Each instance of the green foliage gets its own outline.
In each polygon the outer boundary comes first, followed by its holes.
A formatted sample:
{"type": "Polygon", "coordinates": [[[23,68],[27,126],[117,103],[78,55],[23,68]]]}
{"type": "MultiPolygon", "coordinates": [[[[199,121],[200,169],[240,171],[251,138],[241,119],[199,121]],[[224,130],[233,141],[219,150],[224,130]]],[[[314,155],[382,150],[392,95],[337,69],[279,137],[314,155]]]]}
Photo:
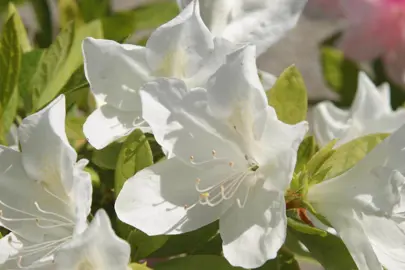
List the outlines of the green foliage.
{"type": "Polygon", "coordinates": [[[37,20],[40,27],[40,31],[36,35],[36,41],[41,48],[45,48],[49,47],[52,42],[53,36],[53,28],[51,10],[49,4],[47,0],[31,0],[31,3],[34,9],[37,20]]]}
{"type": "Polygon", "coordinates": [[[10,3],[8,7],[8,11],[7,18],[8,19],[12,16],[14,16],[14,21],[17,32],[18,37],[19,35],[19,40],[21,47],[22,52],[28,52],[32,49],[31,46],[30,42],[28,38],[26,30],[20,16],[17,11],[15,6],[11,3],[10,3]]]}
{"type": "Polygon", "coordinates": [[[351,256],[341,239],[329,233],[325,236],[307,234],[299,232],[290,229],[287,231],[291,234],[304,244],[311,254],[317,261],[321,263],[323,267],[327,270],[357,269],[351,256]]]}
{"type": "Polygon", "coordinates": [[[17,13],[13,13],[6,22],[1,33],[0,46],[0,124],[0,141],[4,142],[5,137],[13,122],[17,112],[18,100],[18,84],[21,62],[21,45],[20,41],[19,28],[18,24],[20,23],[19,18],[17,13]]]}
{"type": "Polygon", "coordinates": [[[92,158],[92,162],[98,166],[98,167],[109,170],[115,170],[116,168],[118,159],[121,151],[122,145],[121,143],[115,142],[100,150],[95,150],[93,153],[92,158]]]}
{"type": "Polygon", "coordinates": [[[86,23],[96,19],[101,18],[108,16],[111,11],[110,10],[110,0],[78,0],[77,3],[79,7],[81,15],[86,23]]]}
{"type": "Polygon", "coordinates": [[[149,270],[152,268],[147,267],[146,264],[131,263],[130,266],[129,264],[130,269],[135,270],[149,270]]]}
{"type": "Polygon", "coordinates": [[[299,270],[300,268],[298,261],[295,258],[294,253],[293,253],[288,249],[284,247],[282,247],[279,251],[277,256],[276,259],[270,260],[267,262],[262,266],[256,269],[257,270],[299,270]]]}
{"type": "Polygon", "coordinates": [[[354,98],[357,89],[359,68],[358,68],[357,64],[347,59],[342,52],[338,50],[331,47],[321,47],[321,62],[323,70],[324,79],[329,87],[335,92],[339,94],[340,98],[339,105],[342,106],[350,106],[354,98]]]}
{"type": "Polygon", "coordinates": [[[131,246],[131,251],[132,255],[131,256],[133,261],[137,261],[147,257],[154,252],[162,247],[168,241],[169,237],[168,235],[149,236],[139,230],[135,229],[130,232],[127,240],[131,246]]]}
{"type": "Polygon", "coordinates": [[[289,227],[293,228],[294,230],[305,234],[314,235],[318,235],[324,237],[328,233],[322,230],[308,225],[304,223],[298,221],[293,218],[288,217],[287,222],[289,227]]]}
{"type": "Polygon", "coordinates": [[[266,93],[268,98],[269,105],[273,107],[275,110],[279,119],[288,124],[295,124],[306,119],[307,109],[307,91],[304,82],[300,73],[295,66],[289,66],[280,76],[273,87],[266,93]]]}
{"type": "Polygon", "coordinates": [[[362,137],[349,142],[343,145],[336,149],[332,155],[324,162],[320,168],[320,171],[328,169],[328,174],[324,177],[328,179],[339,175],[343,173],[352,167],[362,159],[377,145],[383,141],[389,134],[373,134],[366,136],[362,137]]]}
{"type": "Polygon", "coordinates": [[[295,169],[296,174],[297,173],[304,169],[304,168],[309,161],[316,152],[317,148],[316,141],[315,143],[315,138],[312,136],[307,136],[302,142],[299,147],[297,154],[297,161],[295,169]]]}
{"type": "Polygon", "coordinates": [[[74,24],[69,24],[69,26],[61,32],[51,47],[45,50],[40,60],[38,68],[32,79],[31,85],[32,97],[32,105],[34,110],[37,110],[43,107],[57,95],[68,81],[71,76],[82,63],[81,44],[83,39],[88,36],[97,37],[102,37],[101,25],[99,21],[95,21],[90,24],[76,28],[74,24]]]}
{"type": "Polygon", "coordinates": [[[176,270],[183,269],[204,270],[211,269],[220,270],[243,269],[238,267],[233,267],[228,263],[224,257],[212,255],[194,255],[192,256],[188,256],[180,258],[176,258],[168,261],[157,264],[154,268],[156,270],[176,270]]]}

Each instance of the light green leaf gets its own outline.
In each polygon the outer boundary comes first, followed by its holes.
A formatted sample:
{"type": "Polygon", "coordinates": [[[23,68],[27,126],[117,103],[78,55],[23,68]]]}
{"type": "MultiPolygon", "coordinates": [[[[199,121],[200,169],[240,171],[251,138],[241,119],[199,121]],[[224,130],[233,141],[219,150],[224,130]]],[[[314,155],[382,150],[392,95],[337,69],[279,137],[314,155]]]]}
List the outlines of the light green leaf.
{"type": "Polygon", "coordinates": [[[383,141],[389,134],[373,134],[366,136],[362,137],[349,142],[343,145],[336,149],[334,153],[324,162],[320,168],[320,171],[325,170],[329,168],[328,172],[325,178],[329,179],[339,175],[343,173],[354,166],[359,161],[364,158],[366,154],[370,152],[373,148],[383,141]]]}
{"type": "Polygon", "coordinates": [[[98,166],[98,167],[109,170],[115,170],[122,146],[122,143],[114,142],[112,143],[106,147],[100,150],[94,150],[94,151],[92,155],[92,162],[98,166]]]}
{"type": "Polygon", "coordinates": [[[175,17],[179,13],[178,8],[175,2],[164,1],[160,1],[150,4],[141,6],[129,11],[118,12],[111,16],[102,19],[103,27],[105,38],[118,41],[122,41],[129,36],[135,33],[136,31],[154,29],[175,17]]]}
{"type": "Polygon", "coordinates": [[[18,87],[17,87],[21,63],[21,47],[18,32],[18,19],[14,13],[6,22],[3,28],[0,41],[0,124],[0,141],[3,141],[7,132],[12,124],[17,112],[18,100],[18,87]]]}
{"type": "Polygon", "coordinates": [[[77,23],[83,23],[83,18],[82,20],[81,15],[77,2],[74,0],[59,0],[58,3],[59,15],[59,19],[61,27],[62,28],[63,28],[67,27],[68,23],[74,21],[77,23]]]}
{"type": "Polygon", "coordinates": [[[53,43],[49,49],[46,49],[40,60],[40,63],[38,69],[33,78],[32,83],[34,99],[34,110],[38,110],[44,106],[55,97],[56,97],[63,87],[68,81],[73,73],[82,65],[81,43],[84,38],[89,36],[96,37],[102,37],[101,23],[99,21],[95,21],[89,24],[84,25],[76,29],[74,24],[71,24],[59,34],[57,40],[53,43]]]}
{"type": "Polygon", "coordinates": [[[153,156],[148,141],[146,137],[141,130],[135,130],[124,142],[119,153],[118,159],[116,167],[115,178],[115,193],[117,197],[122,188],[126,180],[134,175],[139,171],[153,164],[153,156]]]}
{"type": "Polygon", "coordinates": [[[192,256],[188,256],[180,258],[173,259],[168,261],[157,264],[154,268],[156,270],[176,270],[183,269],[202,270],[213,269],[218,270],[243,269],[238,267],[232,267],[227,261],[224,257],[212,255],[194,255],[192,256]]]}
{"type": "Polygon", "coordinates": [[[308,175],[310,178],[318,173],[321,167],[329,157],[333,154],[335,150],[333,148],[336,142],[337,141],[333,140],[325,146],[318,151],[318,152],[314,154],[307,164],[306,167],[308,175]]]}
{"type": "Polygon", "coordinates": [[[134,261],[138,261],[145,258],[152,253],[160,248],[168,241],[169,237],[168,235],[149,236],[139,230],[135,229],[130,232],[130,233],[127,239],[128,242],[131,246],[131,251],[132,255],[131,256],[134,261]]]}
{"type": "Polygon", "coordinates": [[[323,230],[313,227],[298,221],[292,218],[288,217],[287,220],[288,226],[292,228],[296,231],[307,234],[316,235],[322,236],[323,237],[327,235],[327,234],[328,233],[323,230]]]}
{"type": "Polygon", "coordinates": [[[88,172],[90,174],[93,188],[99,188],[101,183],[100,182],[100,177],[96,171],[92,168],[87,166],[87,167],[84,168],[84,171],[88,172]]]}
{"type": "Polygon", "coordinates": [[[18,12],[15,7],[14,4],[10,3],[8,7],[8,10],[7,19],[14,15],[15,25],[16,23],[17,34],[18,34],[22,52],[29,52],[32,48],[29,41],[25,27],[18,12]]]}
{"type": "Polygon", "coordinates": [[[47,48],[51,45],[53,37],[53,27],[51,11],[49,4],[47,0],[31,0],[31,3],[34,9],[35,13],[38,23],[40,31],[36,35],[36,40],[38,44],[41,48],[47,48]]]}
{"type": "Polygon", "coordinates": [[[316,259],[327,270],[336,270],[349,269],[347,270],[357,269],[357,268],[347,249],[341,239],[331,234],[327,233],[327,235],[323,237],[318,235],[314,235],[306,234],[295,231],[289,228],[287,232],[292,234],[309,249],[311,256],[316,259]]]}
{"type": "Polygon", "coordinates": [[[27,1],[25,0],[1,0],[0,3],[0,13],[1,13],[6,10],[7,10],[9,4],[20,5],[18,4],[22,4],[27,1]]]}
{"type": "Polygon", "coordinates": [[[332,47],[325,47],[327,46],[321,48],[321,60],[323,71],[324,79],[330,88],[334,91],[340,95],[340,100],[339,105],[344,106],[350,106],[354,98],[357,89],[359,68],[358,68],[357,64],[347,59],[342,52],[332,47]]]}
{"type": "Polygon", "coordinates": [[[307,109],[307,91],[301,74],[295,66],[291,66],[284,70],[283,72],[277,80],[274,86],[266,94],[268,98],[268,102],[275,110],[279,119],[288,124],[295,124],[306,119],[307,109]]]}
{"type": "Polygon", "coordinates": [[[309,161],[316,152],[317,146],[315,140],[313,136],[307,136],[302,142],[299,147],[297,154],[297,162],[295,168],[295,173],[297,173],[301,171],[309,161]]]}
{"type": "MultiPolygon", "coordinates": [[[[137,129],[129,135],[121,147],[116,165],[114,185],[114,191],[117,197],[127,179],[133,176],[139,171],[153,164],[153,155],[146,137],[141,130],[137,129]]],[[[118,232],[121,237],[126,238],[133,229],[133,228],[123,223],[118,220],[118,232]]]]}

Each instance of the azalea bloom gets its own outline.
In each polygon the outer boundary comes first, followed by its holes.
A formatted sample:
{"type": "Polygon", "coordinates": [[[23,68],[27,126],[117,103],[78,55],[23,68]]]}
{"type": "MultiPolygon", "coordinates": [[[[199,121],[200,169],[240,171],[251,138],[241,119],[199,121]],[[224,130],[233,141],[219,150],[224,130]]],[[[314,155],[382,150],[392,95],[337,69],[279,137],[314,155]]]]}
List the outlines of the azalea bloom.
{"type": "Polygon", "coordinates": [[[116,236],[116,235],[111,226],[109,218],[104,210],[99,210],[87,229],[82,233],[76,236],[62,247],[56,254],[54,260],[56,269],[65,270],[63,269],[81,270],[85,269],[94,270],[126,270],[129,262],[130,252],[130,247],[128,243],[116,236]]]}
{"type": "Polygon", "coordinates": [[[127,44],[120,44],[113,41],[89,38],[83,41],[83,49],[85,74],[97,101],[102,105],[91,114],[84,125],[84,132],[90,144],[96,148],[101,149],[113,141],[125,136],[137,128],[149,131],[150,129],[141,116],[143,105],[139,96],[139,89],[145,82],[150,81],[157,77],[174,77],[185,81],[188,87],[204,86],[207,80],[219,67],[225,60],[226,54],[233,50],[234,45],[220,38],[215,38],[205,26],[200,16],[198,2],[185,9],[174,19],[156,29],[150,37],[145,47],[127,44]]]}
{"type": "Polygon", "coordinates": [[[381,270],[382,266],[390,270],[405,269],[405,261],[404,257],[405,251],[405,197],[404,190],[405,178],[403,174],[405,170],[405,126],[403,126],[375,148],[363,159],[351,169],[337,177],[325,181],[310,188],[307,199],[318,213],[324,216],[335,229],[344,242],[360,270],[381,270]]]}
{"type": "Polygon", "coordinates": [[[142,116],[150,125],[156,139],[163,148],[173,153],[175,157],[160,162],[139,172],[127,181],[117,199],[115,207],[119,219],[143,231],[149,235],[168,234],[179,234],[197,229],[219,219],[224,255],[232,265],[253,268],[260,266],[269,259],[275,258],[279,249],[284,242],[286,233],[286,220],[284,192],[290,182],[296,161],[297,149],[307,130],[307,123],[303,122],[296,125],[288,125],[278,120],[274,109],[267,105],[267,99],[259,79],[255,63],[255,50],[253,46],[246,46],[229,55],[225,64],[210,79],[206,89],[198,88],[188,91],[185,83],[179,80],[162,78],[146,84],[141,91],[141,98],[144,105],[142,116]]]}
{"type": "Polygon", "coordinates": [[[401,0],[340,0],[343,13],[349,25],[340,42],[340,46],[349,57],[358,61],[369,61],[381,56],[386,70],[393,80],[401,84],[405,83],[405,38],[404,34],[405,28],[405,1],[401,0]]]}
{"type": "MultiPolygon", "coordinates": [[[[223,37],[228,40],[235,43],[251,43],[257,46],[257,54],[259,55],[263,53],[272,45],[281,39],[285,34],[289,30],[295,26],[304,7],[308,0],[205,0],[200,2],[201,15],[204,22],[214,35],[223,37]]],[[[181,8],[186,7],[192,0],[176,0],[181,8]]]]}
{"type": "Polygon", "coordinates": [[[377,133],[392,133],[405,123],[405,109],[401,108],[393,112],[390,101],[390,89],[387,83],[377,88],[364,72],[360,72],[359,77],[358,88],[351,108],[348,110],[344,110],[337,107],[329,101],[322,102],[315,107],[312,114],[312,128],[315,136],[318,142],[321,146],[325,145],[330,141],[334,139],[340,139],[336,145],[340,145],[359,137],[370,134],[377,133]]]}
{"type": "Polygon", "coordinates": [[[308,4],[305,8],[305,13],[308,15],[316,17],[325,17],[325,16],[329,18],[338,18],[342,16],[342,10],[340,6],[340,0],[308,0],[308,4]]]}
{"type": "Polygon", "coordinates": [[[0,145],[0,225],[13,232],[0,240],[0,269],[74,269],[126,269],[129,258],[129,246],[114,235],[108,219],[104,211],[98,212],[89,227],[87,227],[87,217],[90,211],[92,191],[90,175],[83,170],[88,160],[77,160],[77,153],[69,144],[65,132],[65,97],[61,95],[45,108],[38,112],[24,119],[18,129],[18,136],[21,146],[21,152],[0,145]]]}

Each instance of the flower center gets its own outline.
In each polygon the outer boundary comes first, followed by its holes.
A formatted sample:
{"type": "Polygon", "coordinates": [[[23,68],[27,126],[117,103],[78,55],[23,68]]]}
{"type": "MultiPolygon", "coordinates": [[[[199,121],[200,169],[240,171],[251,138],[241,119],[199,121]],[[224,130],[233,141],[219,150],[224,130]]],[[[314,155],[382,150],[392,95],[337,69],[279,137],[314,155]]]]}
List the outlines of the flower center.
{"type": "Polygon", "coordinates": [[[235,168],[235,163],[226,159],[220,159],[216,158],[216,151],[213,149],[212,154],[213,159],[201,162],[195,162],[193,156],[190,157],[190,162],[194,165],[204,165],[211,164],[215,161],[227,161],[230,172],[228,173],[216,183],[205,188],[201,188],[202,179],[198,178],[196,179],[195,188],[199,194],[199,198],[197,202],[189,206],[185,205],[185,209],[190,209],[198,204],[214,207],[226,200],[231,200],[244,183],[246,186],[245,194],[240,198],[236,198],[239,207],[243,208],[248,198],[250,188],[255,185],[258,177],[257,173],[259,166],[257,162],[245,155],[247,163],[246,167],[235,168]]]}

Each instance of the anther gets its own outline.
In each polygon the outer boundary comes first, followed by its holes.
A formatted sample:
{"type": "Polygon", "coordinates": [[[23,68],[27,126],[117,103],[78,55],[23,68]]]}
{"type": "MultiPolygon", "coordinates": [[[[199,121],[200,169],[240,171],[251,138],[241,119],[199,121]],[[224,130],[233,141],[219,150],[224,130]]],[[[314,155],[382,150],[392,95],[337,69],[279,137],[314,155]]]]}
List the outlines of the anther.
{"type": "Polygon", "coordinates": [[[212,150],[212,156],[216,157],[214,156],[216,156],[216,151],[214,150],[212,150]]]}
{"type": "Polygon", "coordinates": [[[191,155],[189,158],[191,162],[192,161],[194,160],[194,156],[191,155]]]}
{"type": "Polygon", "coordinates": [[[199,178],[196,179],[196,184],[199,184],[201,181],[201,179],[199,178]]]}
{"type": "Polygon", "coordinates": [[[234,161],[233,163],[232,161],[227,164],[231,167],[235,166],[234,165],[234,161]]]}
{"type": "Polygon", "coordinates": [[[184,206],[185,211],[186,209],[187,211],[188,206],[189,207],[186,203],[184,206]]]}
{"type": "Polygon", "coordinates": [[[200,196],[201,199],[204,199],[209,197],[209,193],[207,192],[203,192],[205,193],[201,193],[200,196]]]}

